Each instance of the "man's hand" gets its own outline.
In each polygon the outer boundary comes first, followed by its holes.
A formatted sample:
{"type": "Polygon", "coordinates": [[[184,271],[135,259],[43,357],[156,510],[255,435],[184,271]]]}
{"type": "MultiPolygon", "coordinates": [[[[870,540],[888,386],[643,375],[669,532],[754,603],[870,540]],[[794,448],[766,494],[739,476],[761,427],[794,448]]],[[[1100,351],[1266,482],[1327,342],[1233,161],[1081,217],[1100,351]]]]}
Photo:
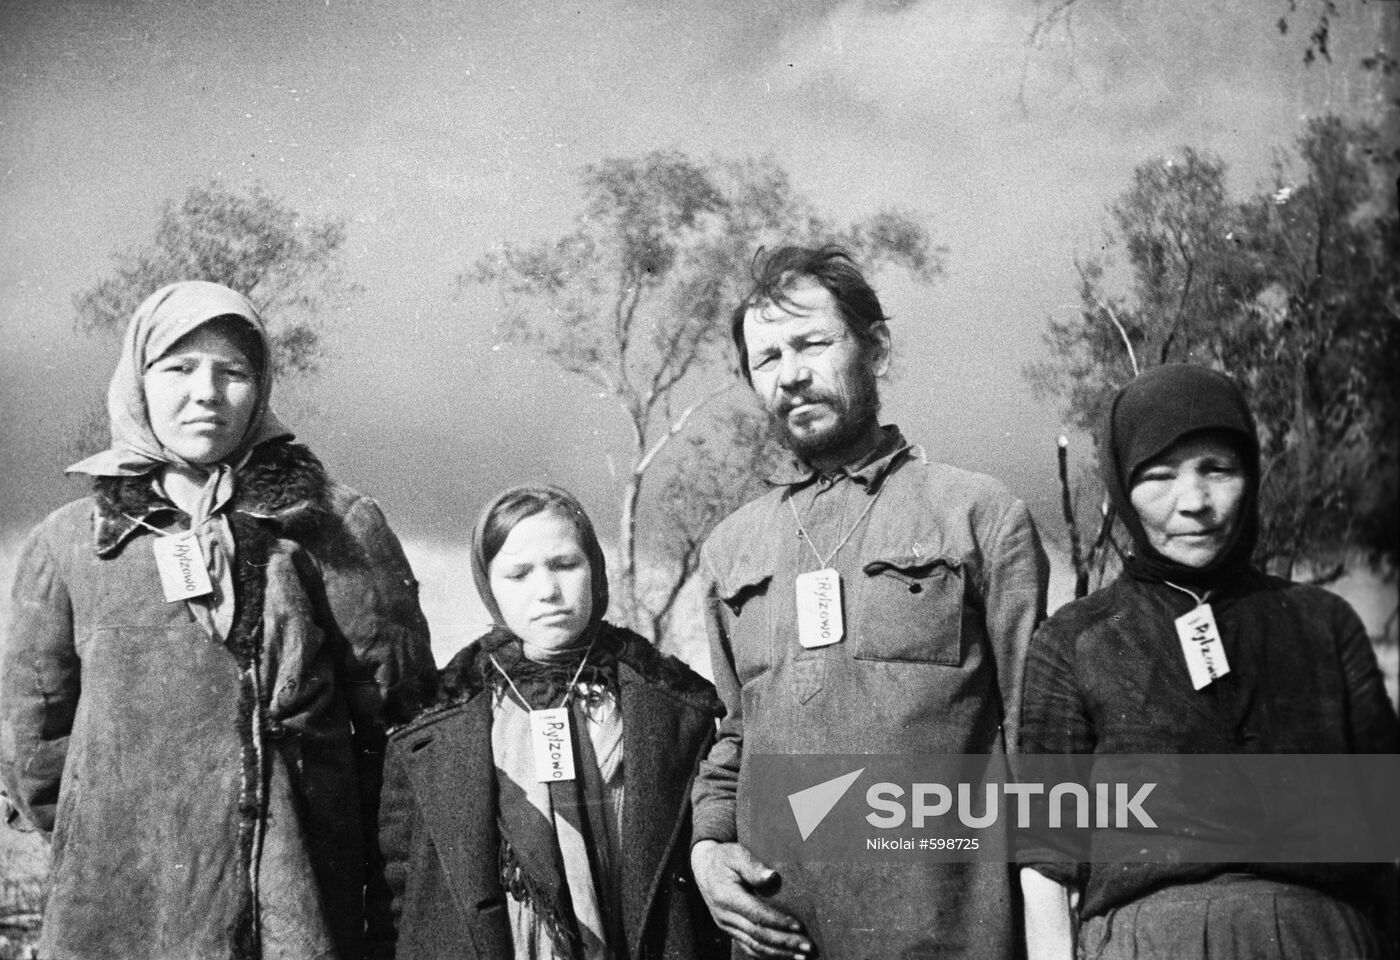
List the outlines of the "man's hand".
{"type": "Polygon", "coordinates": [[[716,923],[750,956],[802,960],[812,954],[813,944],[804,936],[802,925],[796,918],[764,901],[756,893],[774,889],[779,879],[777,872],[758,860],[741,844],[701,840],[691,850],[691,865],[696,883],[716,923]]]}

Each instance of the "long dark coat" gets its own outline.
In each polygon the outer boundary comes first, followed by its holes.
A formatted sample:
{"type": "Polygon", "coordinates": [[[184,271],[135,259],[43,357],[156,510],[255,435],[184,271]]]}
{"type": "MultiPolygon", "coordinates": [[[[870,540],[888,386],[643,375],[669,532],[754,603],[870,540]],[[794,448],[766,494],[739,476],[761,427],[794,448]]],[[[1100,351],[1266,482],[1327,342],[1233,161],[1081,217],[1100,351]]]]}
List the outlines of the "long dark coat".
{"type": "Polygon", "coordinates": [[[54,861],[39,953],[54,960],[288,958],[359,958],[370,940],[388,939],[388,904],[374,838],[385,724],[408,717],[433,689],[433,663],[412,572],[375,502],[327,478],[321,464],[303,447],[276,441],[259,447],[239,473],[229,522],[234,536],[234,626],[222,644],[210,639],[182,602],[165,603],[150,544],[153,529],[183,530],[186,519],[144,477],[99,479],[95,495],[57,510],[29,536],[16,576],[8,640],[0,666],[0,780],[20,813],[51,840],[54,861]]]}
{"type": "MultiPolygon", "coordinates": [[[[441,687],[456,695],[390,736],[380,830],[399,932],[398,955],[405,960],[509,960],[513,955],[505,893],[500,879],[496,773],[491,747],[492,697],[482,681],[476,644],[461,652],[443,672],[441,687]]],[[[643,638],[605,623],[602,627],[622,641],[617,666],[625,753],[622,870],[623,926],[630,960],[674,959],[728,956],[690,875],[690,787],[698,765],[713,739],[715,719],[723,711],[710,685],[675,659],[660,654],[643,638]]]]}

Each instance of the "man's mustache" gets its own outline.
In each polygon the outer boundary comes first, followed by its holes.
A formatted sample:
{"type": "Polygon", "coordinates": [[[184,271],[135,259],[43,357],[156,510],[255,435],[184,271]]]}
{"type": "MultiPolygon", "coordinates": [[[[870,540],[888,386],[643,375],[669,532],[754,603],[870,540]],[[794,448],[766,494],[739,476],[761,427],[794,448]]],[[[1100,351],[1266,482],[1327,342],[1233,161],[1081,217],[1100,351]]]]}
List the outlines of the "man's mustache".
{"type": "Polygon", "coordinates": [[[777,416],[785,418],[792,410],[805,404],[824,403],[834,408],[840,409],[839,397],[835,394],[824,390],[807,390],[799,394],[785,397],[779,401],[774,411],[777,416]]]}

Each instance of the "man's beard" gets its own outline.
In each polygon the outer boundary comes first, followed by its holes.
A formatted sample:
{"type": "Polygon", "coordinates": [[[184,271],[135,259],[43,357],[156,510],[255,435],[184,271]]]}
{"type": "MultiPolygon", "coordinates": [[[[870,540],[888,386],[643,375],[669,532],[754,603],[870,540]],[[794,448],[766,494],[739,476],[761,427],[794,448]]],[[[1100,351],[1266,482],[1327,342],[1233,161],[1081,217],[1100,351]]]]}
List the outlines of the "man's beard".
{"type": "Polygon", "coordinates": [[[862,363],[848,380],[850,391],[844,396],[823,390],[808,389],[784,401],[772,415],[780,438],[786,447],[807,463],[816,458],[827,457],[858,445],[877,421],[880,404],[875,374],[862,363]],[[801,436],[795,435],[786,416],[794,406],[811,402],[821,402],[837,414],[834,425],[822,432],[801,436]]]}

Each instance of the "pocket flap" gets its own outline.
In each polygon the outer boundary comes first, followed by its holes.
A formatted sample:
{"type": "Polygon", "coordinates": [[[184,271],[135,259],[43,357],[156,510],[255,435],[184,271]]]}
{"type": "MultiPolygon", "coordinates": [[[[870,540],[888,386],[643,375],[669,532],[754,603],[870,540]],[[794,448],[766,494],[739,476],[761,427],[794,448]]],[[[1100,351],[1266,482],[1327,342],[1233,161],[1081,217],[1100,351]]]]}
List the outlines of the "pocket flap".
{"type": "Polygon", "coordinates": [[[747,593],[760,588],[772,577],[773,567],[773,559],[768,555],[768,551],[759,550],[743,554],[730,564],[728,568],[716,577],[716,590],[719,597],[728,603],[733,603],[747,593]]]}
{"type": "Polygon", "coordinates": [[[909,552],[888,553],[863,565],[865,576],[858,605],[863,616],[853,632],[853,657],[858,660],[930,663],[954,667],[962,664],[962,623],[964,611],[963,563],[961,559],[909,552]]]}
{"type": "Polygon", "coordinates": [[[868,575],[874,576],[887,573],[900,574],[913,578],[927,577],[932,574],[934,568],[941,567],[955,571],[961,568],[961,559],[913,554],[898,554],[875,559],[865,564],[862,570],[868,575]]]}

